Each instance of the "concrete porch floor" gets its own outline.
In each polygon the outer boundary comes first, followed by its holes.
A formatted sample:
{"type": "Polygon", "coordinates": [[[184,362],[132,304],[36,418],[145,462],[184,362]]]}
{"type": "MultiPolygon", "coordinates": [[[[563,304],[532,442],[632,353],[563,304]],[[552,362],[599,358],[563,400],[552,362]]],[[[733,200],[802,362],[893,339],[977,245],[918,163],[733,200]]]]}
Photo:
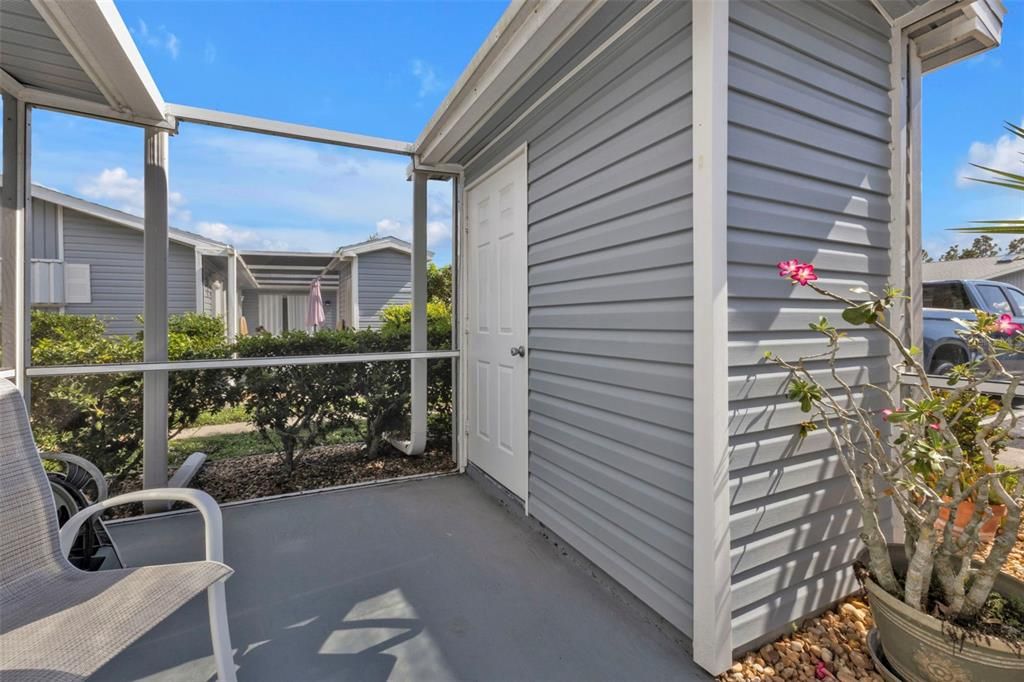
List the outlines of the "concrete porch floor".
{"type": "MultiPolygon", "coordinates": [[[[709,680],[680,645],[671,641],[636,607],[624,603],[503,506],[466,476],[447,476],[383,486],[335,491],[227,507],[224,511],[226,562],[236,570],[226,585],[231,631],[240,681],[385,680],[709,680]]],[[[214,676],[205,596],[194,600],[97,673],[96,680],[207,680],[214,676]]],[[[194,513],[121,522],[110,527],[128,565],[199,559],[202,555],[202,520],[194,513]]]]}

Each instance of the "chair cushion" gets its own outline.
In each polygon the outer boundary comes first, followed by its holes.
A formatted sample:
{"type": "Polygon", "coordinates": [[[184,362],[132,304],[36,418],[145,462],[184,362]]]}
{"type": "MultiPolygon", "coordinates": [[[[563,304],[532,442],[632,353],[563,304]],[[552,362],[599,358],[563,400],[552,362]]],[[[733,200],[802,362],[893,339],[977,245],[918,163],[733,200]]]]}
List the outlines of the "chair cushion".
{"type": "Polygon", "coordinates": [[[232,569],[218,562],[200,561],[88,573],[75,570],[51,574],[30,584],[21,581],[16,592],[6,591],[0,604],[0,678],[5,682],[39,681],[60,682],[86,678],[168,616],[217,581],[231,575],[232,569]]]}

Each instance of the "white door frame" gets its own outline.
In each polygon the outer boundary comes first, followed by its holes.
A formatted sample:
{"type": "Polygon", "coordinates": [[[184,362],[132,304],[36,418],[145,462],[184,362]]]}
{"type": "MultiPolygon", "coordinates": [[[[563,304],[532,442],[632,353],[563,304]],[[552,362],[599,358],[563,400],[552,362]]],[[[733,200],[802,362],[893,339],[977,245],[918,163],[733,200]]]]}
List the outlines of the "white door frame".
{"type": "MultiPolygon", "coordinates": [[[[468,450],[469,418],[468,383],[470,351],[470,328],[469,324],[470,308],[468,300],[469,271],[467,267],[469,222],[466,201],[470,190],[491,177],[495,173],[520,156],[526,159],[522,180],[527,204],[523,214],[527,218],[522,245],[528,250],[528,153],[528,143],[524,143],[496,163],[482,175],[467,184],[463,183],[460,193],[460,207],[459,218],[461,233],[460,246],[457,258],[462,281],[457,293],[457,309],[460,313],[462,331],[460,349],[458,385],[461,407],[459,418],[459,467],[462,472],[471,460],[468,450]]],[[[523,303],[523,315],[524,345],[526,352],[523,358],[523,370],[526,374],[522,419],[523,435],[527,450],[523,459],[523,475],[525,482],[524,513],[529,516],[529,426],[528,422],[529,380],[529,331],[528,272],[520,293],[523,303]]]]}

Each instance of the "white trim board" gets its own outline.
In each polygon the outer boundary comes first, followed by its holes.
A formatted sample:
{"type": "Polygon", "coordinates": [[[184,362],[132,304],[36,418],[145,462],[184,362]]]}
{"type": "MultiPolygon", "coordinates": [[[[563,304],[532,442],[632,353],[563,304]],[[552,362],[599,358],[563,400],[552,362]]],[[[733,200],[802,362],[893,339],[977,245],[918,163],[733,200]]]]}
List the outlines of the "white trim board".
{"type": "Polygon", "coordinates": [[[701,511],[693,522],[693,652],[695,663],[716,674],[731,666],[733,644],[731,590],[728,396],[727,177],[729,0],[693,0],[692,46],[693,180],[693,355],[695,359],[692,384],[700,389],[700,399],[694,401],[693,413],[694,433],[693,508],[701,511]]]}

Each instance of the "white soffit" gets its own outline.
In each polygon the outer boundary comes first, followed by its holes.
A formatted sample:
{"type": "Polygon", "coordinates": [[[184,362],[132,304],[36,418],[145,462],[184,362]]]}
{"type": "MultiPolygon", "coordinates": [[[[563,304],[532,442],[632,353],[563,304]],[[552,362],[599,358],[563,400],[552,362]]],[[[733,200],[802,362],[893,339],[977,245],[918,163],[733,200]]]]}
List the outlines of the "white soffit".
{"type": "Polygon", "coordinates": [[[533,74],[601,8],[605,0],[580,0],[568,2],[543,2],[539,0],[513,0],[418,138],[416,148],[421,163],[427,165],[443,164],[460,142],[468,138],[533,74]]]}
{"type": "Polygon", "coordinates": [[[939,12],[910,27],[909,34],[916,42],[919,55],[922,61],[922,70],[926,73],[978,54],[998,46],[1001,40],[1003,20],[1007,10],[1000,0],[976,0],[970,3],[959,3],[944,11],[939,12]]]}
{"type": "Polygon", "coordinates": [[[110,114],[132,120],[163,122],[165,114],[165,104],[154,81],[112,0],[4,0],[0,5],[0,39],[4,46],[0,60],[4,89],[30,103],[97,115],[110,114]]]}

